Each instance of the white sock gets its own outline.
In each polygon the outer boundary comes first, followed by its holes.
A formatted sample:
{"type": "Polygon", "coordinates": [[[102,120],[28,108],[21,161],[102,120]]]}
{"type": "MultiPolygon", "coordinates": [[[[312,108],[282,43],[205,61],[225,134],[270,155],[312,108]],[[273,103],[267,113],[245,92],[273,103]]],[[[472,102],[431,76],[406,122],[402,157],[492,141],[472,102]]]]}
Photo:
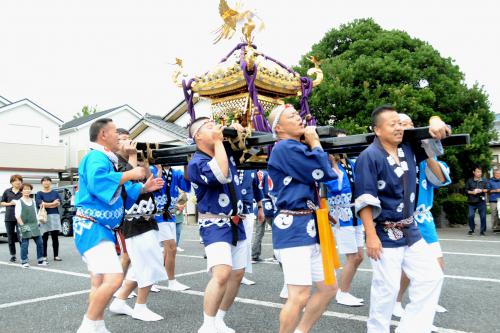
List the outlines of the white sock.
{"type": "Polygon", "coordinates": [[[219,319],[223,320],[225,316],[227,311],[225,311],[220,309],[217,311],[216,318],[219,319]]]}
{"type": "Polygon", "coordinates": [[[83,319],[83,320],[82,324],[86,326],[94,327],[98,327],[97,326],[98,321],[91,320],[85,315],[83,319]]]}
{"type": "Polygon", "coordinates": [[[204,313],[204,321],[203,325],[206,325],[211,327],[215,326],[215,317],[207,315],[208,314],[204,313]]]}
{"type": "Polygon", "coordinates": [[[135,303],[134,310],[143,310],[147,309],[147,308],[146,304],[143,304],[135,303]]]}
{"type": "Polygon", "coordinates": [[[168,283],[169,281],[169,285],[176,282],[176,279],[175,279],[170,280],[169,278],[168,283]]]}

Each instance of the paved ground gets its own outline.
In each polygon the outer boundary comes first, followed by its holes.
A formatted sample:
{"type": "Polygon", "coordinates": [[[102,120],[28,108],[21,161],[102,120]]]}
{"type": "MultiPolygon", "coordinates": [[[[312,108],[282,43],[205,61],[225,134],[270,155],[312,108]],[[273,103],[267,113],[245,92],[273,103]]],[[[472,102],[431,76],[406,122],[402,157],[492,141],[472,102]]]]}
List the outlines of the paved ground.
{"type": "MultiPolygon", "coordinates": [[[[0,278],[2,291],[0,301],[0,333],[27,332],[53,333],[64,332],[75,332],[85,311],[89,281],[85,266],[78,255],[70,238],[61,238],[61,252],[62,262],[51,261],[48,268],[33,267],[29,269],[23,269],[18,265],[9,265],[7,243],[0,243],[0,278]]],[[[448,309],[448,313],[437,315],[435,322],[442,332],[500,332],[498,299],[500,299],[500,235],[489,234],[485,237],[466,237],[466,228],[440,229],[446,264],[446,275],[440,303],[448,309]]],[[[106,324],[111,331],[123,333],[134,332],[196,332],[202,321],[202,296],[208,277],[204,270],[203,248],[198,242],[196,227],[189,226],[184,229],[182,244],[185,252],[179,254],[176,272],[180,281],[191,286],[191,290],[182,293],[165,290],[150,296],[149,307],[166,318],[162,322],[147,323],[106,313],[106,324]]],[[[254,286],[242,286],[237,302],[227,316],[227,323],[239,332],[277,332],[279,308],[283,302],[278,295],[282,285],[282,276],[278,266],[270,261],[254,266],[254,272],[250,277],[258,283],[254,286]]],[[[369,301],[361,308],[349,308],[332,303],[312,332],[365,332],[369,301]]],[[[368,300],[371,275],[369,262],[365,260],[353,283],[353,294],[368,300]]],[[[264,258],[272,258],[270,235],[268,233],[264,241],[264,258]]],[[[35,248],[31,244],[29,257],[34,258],[35,248]]]]}

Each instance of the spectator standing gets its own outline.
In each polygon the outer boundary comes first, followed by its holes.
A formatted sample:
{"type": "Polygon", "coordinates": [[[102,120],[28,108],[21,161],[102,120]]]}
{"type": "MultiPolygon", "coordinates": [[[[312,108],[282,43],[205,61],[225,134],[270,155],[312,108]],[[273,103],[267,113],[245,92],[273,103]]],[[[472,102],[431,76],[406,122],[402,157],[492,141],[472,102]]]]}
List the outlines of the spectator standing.
{"type": "Polygon", "coordinates": [[[15,209],[15,215],[21,234],[21,263],[23,268],[29,268],[28,252],[29,244],[29,239],[33,239],[35,241],[37,250],[37,257],[38,265],[43,266],[48,266],[47,262],[43,257],[41,232],[38,226],[36,203],[31,197],[31,192],[34,187],[30,184],[22,184],[22,197],[16,202],[15,209]]]}
{"type": "Polygon", "coordinates": [[[52,178],[46,176],[41,179],[42,188],[43,189],[36,194],[36,204],[38,208],[44,207],[47,213],[47,222],[40,224],[40,232],[42,233],[43,247],[43,256],[46,261],[48,256],[47,252],[48,242],[49,235],[50,235],[52,242],[54,261],[63,261],[59,256],[59,244],[58,237],[61,230],[61,225],[60,214],[58,208],[60,205],[60,199],[58,193],[51,188],[52,184],[52,178]]]}
{"type": "Polygon", "coordinates": [[[480,235],[485,236],[486,226],[486,200],[487,184],[486,180],[482,178],[482,169],[478,166],[473,169],[473,177],[468,179],[466,183],[466,189],[468,196],[468,213],[469,225],[470,229],[468,233],[469,237],[473,235],[475,231],[475,211],[478,210],[480,218],[480,235]]]}
{"type": "Polygon", "coordinates": [[[182,225],[184,221],[184,210],[187,205],[187,199],[188,201],[187,194],[183,191],[181,195],[180,195],[176,205],[175,215],[176,227],[176,240],[177,250],[178,252],[182,252],[185,250],[180,247],[179,246],[180,242],[180,238],[182,230],[182,225]]]}
{"type": "Polygon", "coordinates": [[[22,197],[22,193],[21,188],[23,180],[22,176],[17,174],[10,177],[11,188],[5,190],[3,194],[1,199],[0,206],[6,207],[5,220],[4,219],[8,239],[8,243],[10,255],[10,262],[16,262],[16,250],[15,243],[17,239],[17,221],[15,215],[15,206],[17,201],[22,197]]]}
{"type": "Polygon", "coordinates": [[[492,229],[494,233],[500,232],[499,214],[498,209],[498,202],[500,198],[500,169],[493,169],[493,178],[489,179],[487,188],[489,192],[489,198],[491,214],[492,222],[492,229]]]}

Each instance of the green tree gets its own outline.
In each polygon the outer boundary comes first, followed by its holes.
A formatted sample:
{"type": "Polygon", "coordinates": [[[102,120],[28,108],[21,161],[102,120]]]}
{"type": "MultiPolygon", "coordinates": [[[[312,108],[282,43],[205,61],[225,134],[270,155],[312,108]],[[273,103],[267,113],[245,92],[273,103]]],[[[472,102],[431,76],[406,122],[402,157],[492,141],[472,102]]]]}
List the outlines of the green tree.
{"type": "Polygon", "coordinates": [[[464,83],[464,75],[452,59],[443,57],[428,43],[411,37],[404,31],[383,29],[371,19],[360,19],[331,30],[301,59],[296,69],[303,76],[312,65],[307,58],[313,56],[322,61],[321,65],[324,75],[324,81],[312,91],[309,101],[311,109],[319,124],[330,124],[348,130],[351,134],[367,132],[370,124],[370,116],[373,109],[382,104],[392,104],[400,111],[408,114],[417,126],[426,126],[431,115],[438,115],[453,128],[454,133],[469,133],[471,137],[471,146],[448,149],[444,158],[450,165],[455,181],[467,176],[473,165],[479,164],[488,169],[491,163],[491,152],[487,143],[496,138],[496,133],[493,129],[494,114],[490,111],[488,98],[482,87],[477,84],[470,88],[464,83]]]}
{"type": "Polygon", "coordinates": [[[76,113],[73,117],[73,119],[75,119],[88,116],[97,112],[98,112],[97,107],[98,106],[92,106],[85,105],[84,107],[83,105],[81,112],[76,113]]]}

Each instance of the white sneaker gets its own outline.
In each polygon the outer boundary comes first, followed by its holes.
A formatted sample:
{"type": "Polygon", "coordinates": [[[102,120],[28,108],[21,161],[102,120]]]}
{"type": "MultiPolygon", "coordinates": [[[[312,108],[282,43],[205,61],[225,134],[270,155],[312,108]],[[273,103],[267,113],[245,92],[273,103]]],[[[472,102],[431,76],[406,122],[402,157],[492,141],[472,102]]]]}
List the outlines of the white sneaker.
{"type": "Polygon", "coordinates": [[[204,324],[198,329],[198,333],[218,333],[217,329],[213,326],[212,327],[208,325],[204,324]]]}
{"type": "Polygon", "coordinates": [[[134,291],[132,291],[127,298],[130,299],[135,298],[133,297],[137,297],[137,293],[134,291]]]}
{"type": "Polygon", "coordinates": [[[448,310],[442,306],[438,304],[436,307],[436,312],[439,313],[443,313],[448,312],[448,310]]]}
{"type": "Polygon", "coordinates": [[[404,313],[404,308],[402,306],[401,302],[396,302],[396,303],[393,310],[393,316],[398,317],[402,317],[404,313]]]}
{"type": "Polygon", "coordinates": [[[48,262],[44,260],[38,262],[38,266],[48,266],[48,262]]]}
{"type": "Polygon", "coordinates": [[[116,297],[110,305],[108,309],[112,312],[116,314],[120,314],[125,315],[132,316],[133,310],[130,306],[127,305],[125,301],[117,298],[116,297]]]}
{"type": "Polygon", "coordinates": [[[145,306],[141,307],[137,307],[137,304],[136,306],[133,310],[132,317],[139,320],[151,322],[149,321],[158,321],[164,319],[163,317],[155,313],[149,309],[145,306]]]}
{"type": "Polygon", "coordinates": [[[153,284],[150,290],[151,292],[158,293],[161,291],[158,287],[157,285],[153,284]]]}
{"type": "Polygon", "coordinates": [[[185,250],[183,248],[179,247],[177,247],[177,252],[184,252],[185,250]]]}
{"type": "Polygon", "coordinates": [[[339,290],[336,295],[336,300],[338,304],[354,307],[362,306],[365,305],[356,298],[349,293],[342,292],[339,290]]]}
{"type": "MultiPolygon", "coordinates": [[[[364,300],[365,299],[356,297],[348,292],[342,292],[345,296],[347,294],[349,298],[353,298],[352,299],[357,301],[361,303],[365,302],[364,301],[364,300]]],[[[338,292],[341,292],[340,289],[338,292]]]]}
{"type": "Polygon", "coordinates": [[[243,277],[241,281],[241,284],[248,285],[255,285],[256,283],[254,281],[250,280],[245,277],[243,277]]]}
{"type": "Polygon", "coordinates": [[[288,289],[286,284],[284,284],[282,289],[280,293],[280,298],[287,299],[288,299],[288,289]]]}
{"type": "Polygon", "coordinates": [[[181,283],[176,280],[172,280],[174,281],[169,281],[168,288],[169,290],[176,291],[182,291],[190,289],[190,287],[181,283]]]}
{"type": "Polygon", "coordinates": [[[25,263],[21,264],[22,268],[29,268],[30,267],[29,263],[25,263]]]}
{"type": "Polygon", "coordinates": [[[226,325],[223,319],[217,318],[215,320],[215,325],[217,333],[235,333],[235,330],[231,328],[226,325]]]}

